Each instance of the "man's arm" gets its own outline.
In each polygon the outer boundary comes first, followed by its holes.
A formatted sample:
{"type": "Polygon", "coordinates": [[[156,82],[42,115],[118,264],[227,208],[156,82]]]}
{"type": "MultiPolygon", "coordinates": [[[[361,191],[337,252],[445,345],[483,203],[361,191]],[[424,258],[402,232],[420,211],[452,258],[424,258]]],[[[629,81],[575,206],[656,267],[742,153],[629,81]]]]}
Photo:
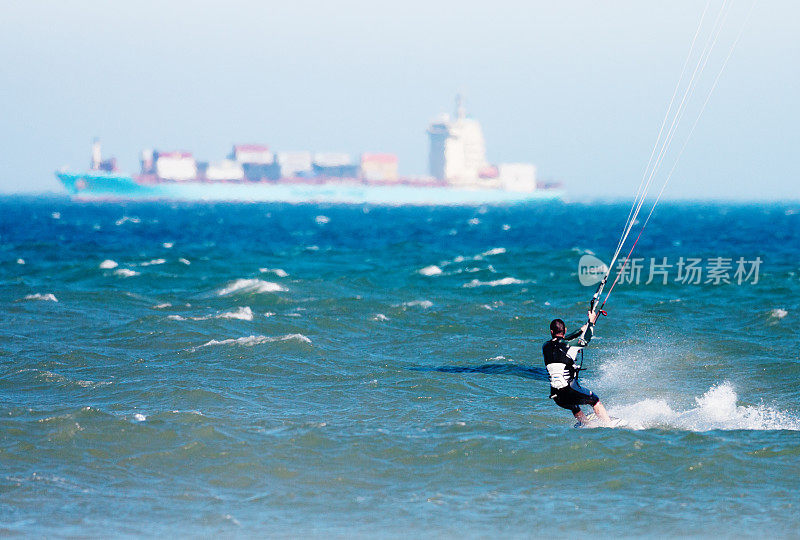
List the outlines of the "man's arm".
{"type": "Polygon", "coordinates": [[[565,341],[571,341],[583,335],[583,342],[582,347],[589,343],[593,335],[593,328],[599,313],[590,311],[588,314],[588,322],[584,324],[581,328],[563,337],[565,341]]]}

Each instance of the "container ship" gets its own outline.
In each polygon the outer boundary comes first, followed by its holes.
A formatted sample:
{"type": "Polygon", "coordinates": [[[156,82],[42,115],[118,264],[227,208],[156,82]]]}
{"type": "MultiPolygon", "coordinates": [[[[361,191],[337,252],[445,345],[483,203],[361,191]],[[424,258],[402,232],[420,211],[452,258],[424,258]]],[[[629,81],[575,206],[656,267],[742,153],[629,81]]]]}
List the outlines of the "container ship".
{"type": "Polygon", "coordinates": [[[363,153],[356,161],[348,154],[335,152],[285,151],[273,152],[268,146],[260,144],[234,145],[227,159],[217,162],[198,161],[190,152],[145,150],[141,154],[141,173],[133,175],[121,173],[114,158],[102,159],[99,140],[93,143],[90,170],[86,172],[57,171],[56,175],[73,198],[85,200],[141,200],[283,202],[294,203],[317,202],[355,204],[411,205],[471,205],[513,203],[535,200],[560,198],[563,194],[559,184],[537,182],[535,165],[528,163],[507,163],[492,165],[487,160],[482,128],[477,120],[467,117],[461,100],[457,99],[455,115],[442,114],[431,122],[427,131],[430,141],[429,176],[399,177],[397,156],[389,153],[363,153]]]}

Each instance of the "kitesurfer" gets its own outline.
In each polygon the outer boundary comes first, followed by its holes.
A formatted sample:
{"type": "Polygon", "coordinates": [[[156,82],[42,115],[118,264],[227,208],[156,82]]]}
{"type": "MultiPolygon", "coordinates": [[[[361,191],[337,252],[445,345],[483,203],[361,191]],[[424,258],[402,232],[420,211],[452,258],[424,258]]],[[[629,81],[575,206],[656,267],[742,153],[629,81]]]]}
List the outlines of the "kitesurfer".
{"type": "Polygon", "coordinates": [[[595,393],[580,386],[577,377],[580,367],[576,362],[577,356],[589,342],[593,334],[593,328],[599,312],[588,311],[588,322],[581,328],[567,335],[564,321],[560,319],[554,319],[550,324],[551,339],[543,345],[544,362],[550,377],[550,396],[558,406],[569,409],[581,424],[586,424],[588,420],[579,405],[591,405],[600,420],[607,423],[611,421],[605,408],[595,393]]]}

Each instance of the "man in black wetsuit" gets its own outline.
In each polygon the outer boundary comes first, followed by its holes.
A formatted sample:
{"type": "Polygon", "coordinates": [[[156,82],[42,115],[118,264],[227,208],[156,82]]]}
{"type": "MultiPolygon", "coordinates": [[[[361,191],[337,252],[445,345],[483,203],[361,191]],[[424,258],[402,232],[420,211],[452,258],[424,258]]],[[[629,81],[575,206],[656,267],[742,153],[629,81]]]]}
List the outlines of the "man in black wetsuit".
{"type": "Polygon", "coordinates": [[[579,405],[591,405],[599,419],[607,423],[611,420],[596,394],[580,386],[577,380],[579,366],[575,362],[578,354],[591,340],[593,329],[598,313],[592,311],[588,312],[588,321],[583,327],[565,336],[566,327],[562,319],[555,319],[550,323],[551,339],[543,345],[544,361],[550,377],[550,396],[559,406],[570,410],[582,425],[587,422],[587,418],[581,410],[579,405]],[[575,344],[569,343],[576,340],[575,344]]]}

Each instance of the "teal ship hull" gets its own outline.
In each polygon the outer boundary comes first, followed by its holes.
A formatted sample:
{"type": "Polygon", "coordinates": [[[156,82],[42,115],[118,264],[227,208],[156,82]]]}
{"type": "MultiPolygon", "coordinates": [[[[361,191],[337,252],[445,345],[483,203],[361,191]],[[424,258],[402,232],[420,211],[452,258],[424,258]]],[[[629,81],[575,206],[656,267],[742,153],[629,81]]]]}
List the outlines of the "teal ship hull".
{"type": "Polygon", "coordinates": [[[317,203],[398,205],[457,205],[510,204],[536,200],[557,199],[563,197],[563,192],[555,189],[543,189],[530,192],[519,192],[496,189],[472,189],[436,186],[423,186],[400,183],[389,185],[380,185],[341,181],[331,182],[213,182],[172,182],[146,183],[128,175],[96,171],[85,173],[74,173],[60,171],[55,174],[73,198],[84,200],[152,200],[258,202],[317,203]]]}

